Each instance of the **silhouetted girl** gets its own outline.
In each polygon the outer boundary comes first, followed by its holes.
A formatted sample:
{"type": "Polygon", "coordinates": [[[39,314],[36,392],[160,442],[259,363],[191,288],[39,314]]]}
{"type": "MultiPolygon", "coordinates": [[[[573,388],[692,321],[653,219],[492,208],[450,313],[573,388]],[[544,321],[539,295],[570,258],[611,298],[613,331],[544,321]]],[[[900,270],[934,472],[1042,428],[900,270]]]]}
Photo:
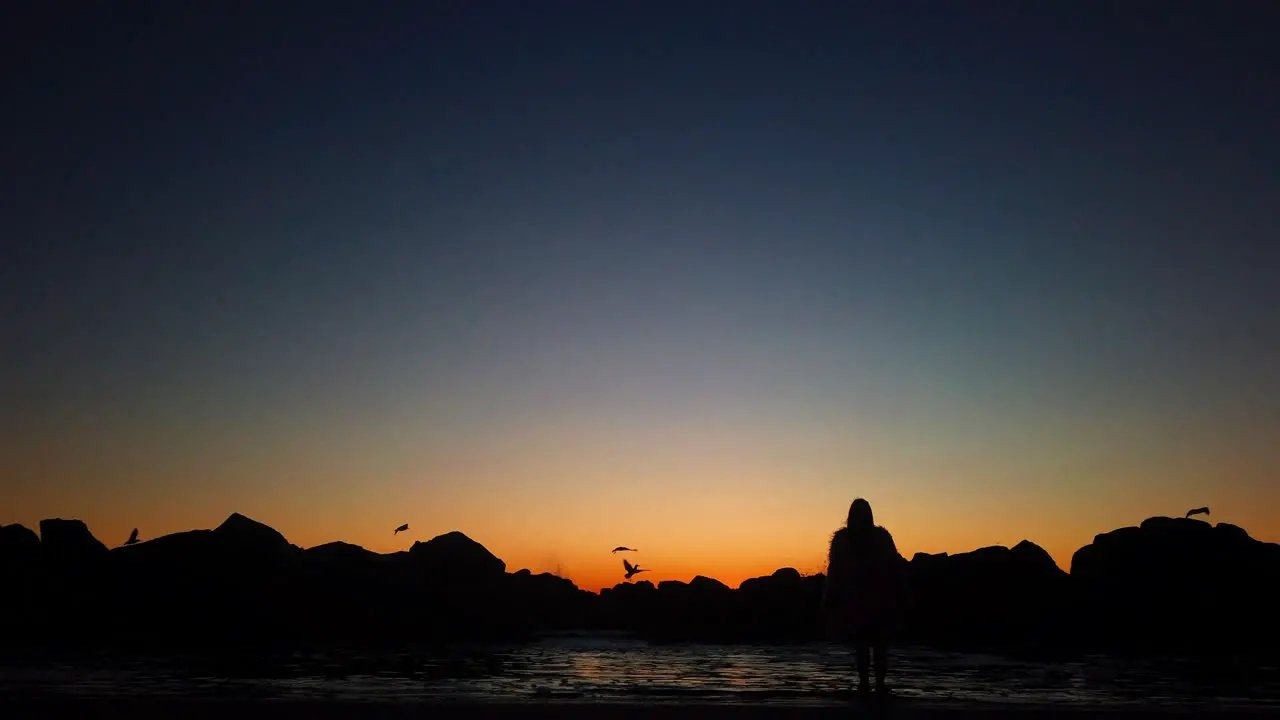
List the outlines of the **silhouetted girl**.
{"type": "Polygon", "coordinates": [[[901,622],[906,598],[906,562],[898,552],[891,534],[885,528],[875,525],[870,503],[859,497],[850,506],[847,525],[834,533],[830,544],[827,579],[823,602],[829,640],[853,644],[856,649],[860,692],[868,689],[868,668],[873,647],[877,690],[885,690],[884,679],[887,669],[889,643],[901,622]]]}

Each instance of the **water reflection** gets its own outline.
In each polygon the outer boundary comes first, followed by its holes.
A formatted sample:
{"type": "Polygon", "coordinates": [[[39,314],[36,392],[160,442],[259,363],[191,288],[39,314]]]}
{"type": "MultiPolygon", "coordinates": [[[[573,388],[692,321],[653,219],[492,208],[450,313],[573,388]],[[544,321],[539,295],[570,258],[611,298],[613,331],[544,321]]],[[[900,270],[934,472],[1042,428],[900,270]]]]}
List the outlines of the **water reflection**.
{"type": "MultiPolygon", "coordinates": [[[[655,646],[621,637],[556,637],[525,646],[456,648],[446,653],[439,651],[374,655],[354,653],[307,653],[264,659],[247,668],[242,659],[97,657],[80,662],[0,667],[0,692],[91,695],[142,694],[404,701],[554,698],[593,701],[827,703],[846,702],[853,678],[853,657],[843,649],[823,645],[742,647],[694,645],[655,646]]],[[[1117,705],[1141,702],[1196,706],[1255,705],[1280,708],[1280,669],[1230,665],[1215,668],[1192,662],[1119,662],[1102,656],[1069,662],[1030,663],[989,655],[944,653],[910,648],[895,655],[892,674],[896,691],[904,697],[931,700],[1042,704],[1117,705]]]]}

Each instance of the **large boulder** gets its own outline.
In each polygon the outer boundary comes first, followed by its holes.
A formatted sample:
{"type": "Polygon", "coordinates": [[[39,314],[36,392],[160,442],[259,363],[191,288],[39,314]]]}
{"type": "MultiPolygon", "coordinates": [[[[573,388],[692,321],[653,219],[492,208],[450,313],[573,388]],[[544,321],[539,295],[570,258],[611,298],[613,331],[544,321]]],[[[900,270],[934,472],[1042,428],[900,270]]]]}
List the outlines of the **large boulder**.
{"type": "Polygon", "coordinates": [[[424,542],[415,542],[409,551],[409,558],[417,572],[428,573],[434,581],[467,582],[488,580],[505,575],[506,569],[505,563],[480,544],[459,531],[453,531],[424,542]]]}
{"type": "Polygon", "coordinates": [[[25,616],[36,601],[34,577],[38,567],[40,541],[35,532],[19,524],[0,526],[0,635],[7,636],[12,632],[12,626],[24,622],[25,616]]]}
{"type": "Polygon", "coordinates": [[[111,551],[119,585],[111,620],[123,637],[155,643],[185,642],[250,645],[273,642],[296,629],[295,621],[305,608],[295,576],[298,552],[277,530],[235,512],[215,529],[175,533],[111,551]]]}
{"type": "Polygon", "coordinates": [[[224,546],[235,549],[265,553],[284,553],[293,548],[283,535],[275,529],[238,513],[234,513],[213,531],[224,546]]]}
{"type": "Polygon", "coordinates": [[[650,580],[620,583],[611,588],[603,588],[600,592],[599,606],[602,626],[607,629],[635,631],[640,631],[649,626],[655,613],[657,588],[650,580]]]}
{"type": "Polygon", "coordinates": [[[909,565],[911,600],[906,631],[912,640],[933,644],[984,647],[1034,646],[1050,641],[1060,628],[1059,615],[1069,580],[1044,549],[1027,540],[1013,547],[993,546],[953,555],[916,553],[909,565]]]}
{"type": "Polygon", "coordinates": [[[359,545],[338,541],[332,542],[309,548],[304,551],[304,557],[310,561],[322,563],[331,563],[337,565],[358,565],[377,561],[380,555],[359,545]]]}
{"type": "Polygon", "coordinates": [[[1255,540],[1237,526],[1183,518],[1152,517],[1137,527],[1123,528],[1096,536],[1091,544],[1079,549],[1072,558],[1071,575],[1077,595],[1076,613],[1077,624],[1093,643],[1136,649],[1193,650],[1200,652],[1236,652],[1280,641],[1280,626],[1274,608],[1275,587],[1280,579],[1280,546],[1255,540]],[[1211,630],[1198,629],[1206,623],[1211,630]]]}
{"type": "Polygon", "coordinates": [[[409,575],[409,568],[395,565],[396,555],[382,555],[351,543],[333,542],[300,551],[291,579],[290,595],[294,600],[289,621],[296,629],[296,634],[311,642],[349,646],[386,643],[396,632],[403,633],[408,627],[401,618],[419,610],[416,596],[407,583],[402,582],[398,575],[409,575]]]}
{"type": "Polygon", "coordinates": [[[8,567],[12,563],[26,563],[32,561],[40,549],[40,538],[35,532],[20,524],[0,525],[0,568],[8,567]]]}
{"type": "Polygon", "coordinates": [[[739,639],[742,629],[735,593],[725,584],[715,579],[699,575],[687,583],[680,581],[663,581],[658,584],[653,616],[646,631],[649,636],[661,640],[691,640],[725,642],[739,639]]]}
{"type": "Polygon", "coordinates": [[[738,590],[742,612],[744,636],[752,641],[795,642],[817,639],[822,629],[819,612],[825,581],[825,575],[804,576],[793,568],[781,568],[770,575],[744,580],[738,590]]]}
{"type": "Polygon", "coordinates": [[[696,575],[689,583],[689,589],[694,592],[708,596],[715,596],[722,597],[727,596],[731,589],[724,583],[716,579],[700,575],[696,575]]]}
{"type": "Polygon", "coordinates": [[[481,544],[454,530],[425,542],[415,542],[407,553],[397,554],[393,562],[402,589],[392,601],[399,611],[412,619],[405,622],[418,636],[428,641],[447,641],[462,637],[475,638],[497,637],[514,631],[520,620],[511,609],[512,599],[507,590],[506,564],[481,544]],[[401,598],[410,599],[406,605],[401,598]]]}
{"type": "Polygon", "coordinates": [[[56,562],[99,562],[108,557],[109,552],[105,545],[93,536],[83,521],[56,518],[40,520],[41,551],[47,559],[56,562]]]}
{"type": "Polygon", "coordinates": [[[508,594],[511,600],[511,611],[519,621],[520,627],[529,630],[560,630],[577,629],[585,623],[593,623],[598,595],[579,589],[571,580],[548,573],[535,574],[525,568],[509,576],[508,594]]]}
{"type": "Polygon", "coordinates": [[[40,525],[41,540],[35,570],[30,576],[28,611],[19,634],[29,639],[36,639],[45,646],[73,645],[90,646],[100,641],[110,619],[114,592],[110,550],[93,536],[83,521],[56,518],[41,520],[40,525]]]}
{"type": "Polygon", "coordinates": [[[220,546],[219,537],[211,530],[191,530],[157,537],[136,544],[117,547],[111,551],[121,567],[127,568],[147,566],[152,570],[182,571],[195,568],[208,561],[220,546]]]}

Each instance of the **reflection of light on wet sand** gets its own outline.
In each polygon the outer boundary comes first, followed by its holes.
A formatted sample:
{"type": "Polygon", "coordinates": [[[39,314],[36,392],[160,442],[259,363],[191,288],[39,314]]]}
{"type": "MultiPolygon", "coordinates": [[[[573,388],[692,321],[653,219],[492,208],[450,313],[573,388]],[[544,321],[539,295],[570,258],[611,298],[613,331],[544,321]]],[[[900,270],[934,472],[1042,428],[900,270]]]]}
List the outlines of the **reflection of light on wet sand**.
{"type": "MultiPolygon", "coordinates": [[[[401,701],[444,699],[525,699],[533,697],[569,697],[598,702],[697,702],[825,704],[846,702],[855,676],[849,651],[820,644],[785,647],[702,646],[694,645],[654,646],[618,637],[554,639],[521,647],[478,648],[446,654],[425,652],[382,655],[316,654],[286,656],[234,678],[225,674],[235,663],[213,664],[190,660],[103,657],[77,665],[0,667],[0,693],[42,692],[94,696],[131,694],[401,701]]],[[[1219,671],[1219,685],[1206,684],[1187,663],[1119,662],[1096,656],[1073,662],[1029,663],[992,656],[905,650],[894,655],[890,676],[898,694],[910,699],[1088,706],[1125,705],[1140,702],[1195,706],[1251,705],[1280,708],[1280,669],[1247,665],[1242,672],[1219,671]]]]}

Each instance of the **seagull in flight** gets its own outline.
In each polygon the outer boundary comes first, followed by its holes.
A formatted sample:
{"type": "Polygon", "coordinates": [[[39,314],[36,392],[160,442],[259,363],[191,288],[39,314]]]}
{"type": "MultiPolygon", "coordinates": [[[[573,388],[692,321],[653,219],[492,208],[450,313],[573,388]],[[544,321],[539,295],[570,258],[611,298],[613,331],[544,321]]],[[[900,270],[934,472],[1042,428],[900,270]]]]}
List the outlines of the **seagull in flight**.
{"type": "Polygon", "coordinates": [[[629,581],[635,574],[650,571],[647,569],[643,569],[638,566],[634,566],[625,559],[623,561],[626,572],[625,578],[629,581]]]}
{"type": "Polygon", "coordinates": [[[134,528],[131,533],[128,539],[124,543],[125,546],[133,545],[139,542],[138,534],[139,536],[139,530],[136,528],[134,528]]]}
{"type": "Polygon", "coordinates": [[[397,535],[400,532],[409,530],[409,525],[407,524],[403,524],[394,530],[393,535],[397,535]]]}
{"type": "Polygon", "coordinates": [[[636,551],[638,550],[624,546],[618,546],[611,551],[611,553],[616,553],[622,551],[638,552],[636,551]]]}
{"type": "Polygon", "coordinates": [[[1197,515],[1201,514],[1206,515],[1210,515],[1210,510],[1208,506],[1188,510],[1185,516],[1187,518],[1197,515]]]}

